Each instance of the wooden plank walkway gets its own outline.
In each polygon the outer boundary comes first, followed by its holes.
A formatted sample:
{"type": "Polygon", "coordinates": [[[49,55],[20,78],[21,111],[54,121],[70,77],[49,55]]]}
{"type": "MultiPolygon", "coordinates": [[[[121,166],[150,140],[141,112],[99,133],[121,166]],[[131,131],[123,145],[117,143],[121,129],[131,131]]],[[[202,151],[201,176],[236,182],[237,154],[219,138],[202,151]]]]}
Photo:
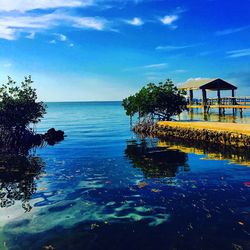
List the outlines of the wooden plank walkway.
{"type": "Polygon", "coordinates": [[[219,132],[230,132],[240,134],[250,135],[250,124],[242,124],[232,123],[212,122],[198,122],[194,121],[182,122],[176,121],[178,122],[172,121],[159,121],[158,124],[160,126],[166,126],[183,128],[187,128],[201,130],[205,129],[207,130],[219,132]]]}

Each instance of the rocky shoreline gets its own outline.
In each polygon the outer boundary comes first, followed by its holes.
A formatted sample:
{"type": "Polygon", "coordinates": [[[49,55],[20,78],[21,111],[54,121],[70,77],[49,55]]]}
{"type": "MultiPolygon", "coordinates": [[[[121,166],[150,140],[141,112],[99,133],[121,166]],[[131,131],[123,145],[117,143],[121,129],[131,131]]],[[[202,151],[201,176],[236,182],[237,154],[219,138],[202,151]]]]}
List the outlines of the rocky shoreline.
{"type": "Polygon", "coordinates": [[[171,138],[176,138],[191,141],[200,141],[205,143],[209,143],[213,144],[230,146],[238,148],[242,148],[249,149],[250,147],[250,136],[245,134],[227,131],[217,131],[206,129],[200,129],[189,127],[180,127],[176,126],[160,125],[157,123],[142,123],[134,126],[133,129],[134,132],[140,134],[144,134],[144,135],[156,137],[164,139],[171,138]]]}

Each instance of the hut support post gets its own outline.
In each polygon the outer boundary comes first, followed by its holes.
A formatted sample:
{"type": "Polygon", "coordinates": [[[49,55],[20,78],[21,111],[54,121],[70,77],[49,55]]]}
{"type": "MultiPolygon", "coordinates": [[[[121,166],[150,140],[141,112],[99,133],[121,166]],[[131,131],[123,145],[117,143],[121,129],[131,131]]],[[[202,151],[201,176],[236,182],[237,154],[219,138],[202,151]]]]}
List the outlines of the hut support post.
{"type": "Polygon", "coordinates": [[[233,89],[232,91],[233,105],[237,104],[236,103],[235,97],[236,93],[235,94],[236,90],[233,89]]]}
{"type": "MultiPolygon", "coordinates": [[[[235,105],[236,105],[235,93],[235,89],[232,89],[232,104],[235,105]]],[[[235,110],[233,107],[233,115],[235,115],[235,110]]]]}
{"type": "Polygon", "coordinates": [[[194,104],[193,103],[193,90],[190,89],[189,91],[189,95],[190,105],[194,104]]]}
{"type": "Polygon", "coordinates": [[[221,102],[221,94],[220,89],[217,90],[217,94],[219,109],[219,115],[221,115],[222,111],[221,106],[220,108],[221,102]]]}
{"type": "Polygon", "coordinates": [[[205,89],[202,89],[202,104],[204,109],[204,113],[207,113],[207,94],[205,89]]]}
{"type": "Polygon", "coordinates": [[[221,103],[221,93],[219,89],[217,90],[218,104],[219,106],[221,103]]]}

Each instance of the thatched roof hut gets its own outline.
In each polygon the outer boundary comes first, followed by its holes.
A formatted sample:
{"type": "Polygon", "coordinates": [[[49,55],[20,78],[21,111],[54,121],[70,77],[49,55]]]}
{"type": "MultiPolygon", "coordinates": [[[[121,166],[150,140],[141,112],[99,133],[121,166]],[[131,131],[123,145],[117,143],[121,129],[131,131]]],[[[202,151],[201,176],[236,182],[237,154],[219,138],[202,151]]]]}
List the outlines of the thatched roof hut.
{"type": "Polygon", "coordinates": [[[218,101],[221,98],[220,91],[228,90],[232,90],[232,97],[235,97],[235,91],[237,88],[237,87],[230,83],[226,81],[219,78],[215,79],[211,78],[202,78],[200,79],[192,79],[180,85],[179,89],[189,91],[190,100],[191,104],[193,100],[193,91],[196,90],[202,90],[203,103],[205,104],[207,99],[207,97],[206,90],[215,91],[217,91],[218,101]]]}
{"type": "Polygon", "coordinates": [[[225,81],[219,78],[215,79],[211,78],[203,78],[201,79],[192,79],[182,84],[179,88],[179,89],[190,90],[197,90],[201,89],[212,90],[236,90],[237,88],[237,87],[228,82],[225,81]]]}

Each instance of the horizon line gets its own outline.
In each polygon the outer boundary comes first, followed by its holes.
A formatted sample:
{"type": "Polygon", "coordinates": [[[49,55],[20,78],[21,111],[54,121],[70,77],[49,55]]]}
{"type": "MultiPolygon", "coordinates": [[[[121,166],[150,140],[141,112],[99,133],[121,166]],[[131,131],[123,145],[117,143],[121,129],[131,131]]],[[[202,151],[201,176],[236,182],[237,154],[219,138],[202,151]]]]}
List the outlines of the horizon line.
{"type": "Polygon", "coordinates": [[[67,100],[65,101],[43,101],[41,102],[48,103],[74,103],[72,102],[76,103],[83,102],[87,103],[100,102],[100,103],[103,102],[122,102],[122,100],[109,100],[111,101],[107,100],[103,100],[103,101],[98,100],[94,101],[96,100],[92,100],[82,101],[84,100],[78,101],[73,101],[67,100]]]}

